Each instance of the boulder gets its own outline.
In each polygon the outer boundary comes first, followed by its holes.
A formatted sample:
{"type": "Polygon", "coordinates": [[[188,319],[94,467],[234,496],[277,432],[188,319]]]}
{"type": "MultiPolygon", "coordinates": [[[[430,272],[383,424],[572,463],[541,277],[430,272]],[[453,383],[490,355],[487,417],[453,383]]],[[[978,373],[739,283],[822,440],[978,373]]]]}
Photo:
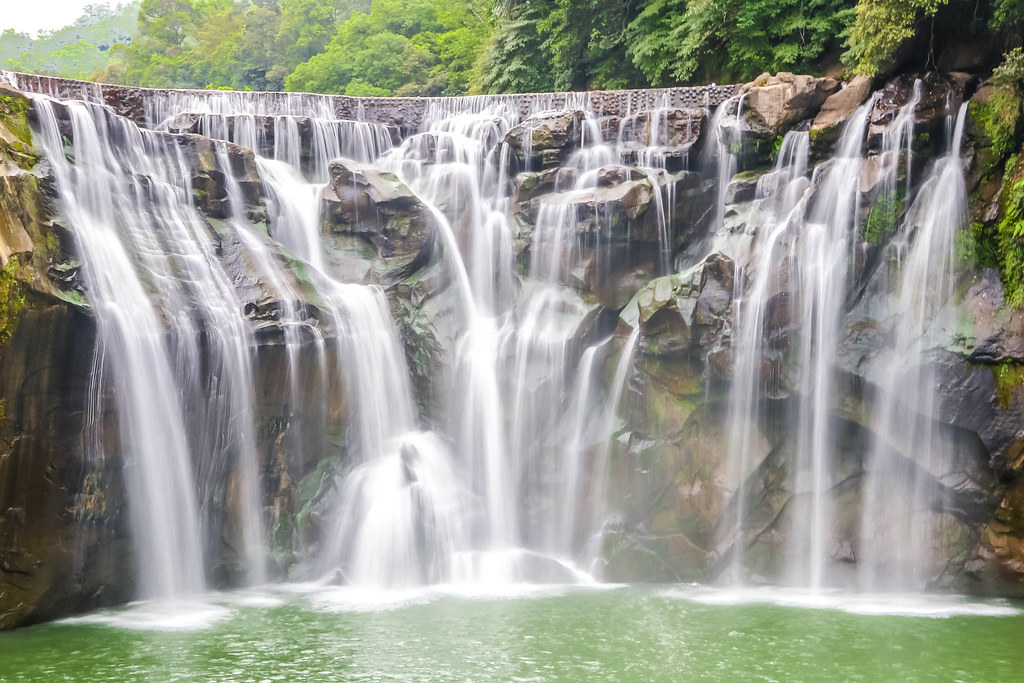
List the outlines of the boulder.
{"type": "Polygon", "coordinates": [[[644,111],[620,120],[615,132],[621,142],[631,142],[646,146],[662,146],[679,147],[696,143],[706,122],[707,112],[700,108],[662,108],[651,111],[644,111]]]}
{"type": "Polygon", "coordinates": [[[639,180],[647,177],[645,173],[636,168],[615,165],[603,167],[597,171],[597,183],[598,187],[609,187],[631,181],[639,180]]]}
{"type": "Polygon", "coordinates": [[[620,331],[640,326],[643,330],[645,354],[666,355],[695,352],[701,355],[717,350],[716,345],[722,333],[731,323],[734,270],[734,262],[724,255],[715,253],[693,268],[680,274],[670,275],[653,280],[641,289],[620,313],[620,331]]]}
{"type": "Polygon", "coordinates": [[[434,220],[429,211],[408,187],[392,173],[367,165],[344,159],[332,162],[330,168],[331,182],[322,190],[322,230],[327,250],[327,264],[339,278],[354,280],[352,267],[362,261],[373,261],[373,278],[389,283],[401,280],[427,263],[432,253],[434,240],[434,220]]]}
{"type": "Polygon", "coordinates": [[[745,100],[749,127],[755,133],[769,137],[775,137],[783,134],[798,123],[815,115],[826,99],[840,88],[840,83],[833,78],[818,78],[781,72],[775,76],[763,75],[746,87],[745,100]]]}
{"type": "Polygon", "coordinates": [[[572,147],[578,144],[582,133],[582,123],[586,117],[584,112],[577,110],[568,110],[542,113],[528,119],[509,130],[506,134],[504,140],[522,161],[539,161],[543,169],[558,165],[572,147]]]}
{"type": "Polygon", "coordinates": [[[729,205],[752,201],[756,196],[758,182],[758,178],[754,177],[745,177],[735,176],[729,183],[727,187],[724,199],[724,204],[729,205]]]}
{"type": "Polygon", "coordinates": [[[812,143],[817,151],[827,150],[837,141],[843,125],[858,107],[866,101],[871,91],[871,79],[863,75],[859,75],[827,98],[822,105],[810,128],[810,132],[812,143]]]}
{"type": "Polygon", "coordinates": [[[518,174],[515,179],[516,189],[515,197],[517,202],[525,202],[539,196],[568,189],[575,183],[575,169],[557,168],[551,168],[536,172],[526,172],[518,174]]]}

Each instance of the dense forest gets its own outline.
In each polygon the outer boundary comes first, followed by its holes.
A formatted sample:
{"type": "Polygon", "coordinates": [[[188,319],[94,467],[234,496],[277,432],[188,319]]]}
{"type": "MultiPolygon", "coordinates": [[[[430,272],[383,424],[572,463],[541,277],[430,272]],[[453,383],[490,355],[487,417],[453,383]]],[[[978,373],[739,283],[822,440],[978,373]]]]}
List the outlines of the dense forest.
{"type": "Polygon", "coordinates": [[[310,91],[356,95],[451,95],[467,93],[621,88],[748,80],[765,71],[873,75],[901,68],[993,66],[1020,44],[1024,35],[1024,0],[462,0],[144,0],[115,9],[92,5],[74,25],[33,39],[9,30],[0,35],[0,63],[5,68],[142,86],[310,91]]]}

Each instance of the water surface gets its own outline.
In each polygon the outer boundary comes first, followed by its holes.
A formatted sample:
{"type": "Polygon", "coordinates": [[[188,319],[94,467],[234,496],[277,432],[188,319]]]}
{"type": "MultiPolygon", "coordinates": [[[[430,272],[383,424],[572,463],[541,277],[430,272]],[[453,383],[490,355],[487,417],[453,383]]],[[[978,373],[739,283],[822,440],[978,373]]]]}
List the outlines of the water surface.
{"type": "Polygon", "coordinates": [[[173,680],[262,681],[544,681],[809,680],[1013,680],[1024,670],[1024,612],[1007,602],[969,602],[946,598],[853,598],[839,596],[816,598],[790,593],[733,593],[689,587],[626,587],[595,589],[538,589],[476,595],[452,591],[374,594],[354,590],[294,587],[269,593],[213,595],[206,604],[168,615],[150,605],[139,605],[11,632],[0,637],[0,681],[90,680],[95,681],[173,680]]]}

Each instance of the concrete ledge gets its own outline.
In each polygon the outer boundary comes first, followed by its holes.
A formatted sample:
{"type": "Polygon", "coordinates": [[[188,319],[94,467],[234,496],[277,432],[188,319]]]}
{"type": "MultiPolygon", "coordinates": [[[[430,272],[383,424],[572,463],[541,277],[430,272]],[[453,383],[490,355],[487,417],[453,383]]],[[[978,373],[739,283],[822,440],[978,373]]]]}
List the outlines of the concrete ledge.
{"type": "Polygon", "coordinates": [[[170,109],[169,104],[191,98],[198,104],[218,109],[231,105],[243,105],[254,113],[271,114],[296,113],[308,105],[332,111],[337,118],[359,120],[397,127],[405,134],[419,129],[425,118],[433,118],[444,113],[473,112],[500,102],[522,117],[545,109],[590,107],[601,116],[622,116],[661,107],[681,108],[696,107],[714,108],[739,92],[739,85],[718,85],[653,89],[469,96],[445,98],[411,97],[357,97],[296,93],[156,89],[105,84],[15,72],[0,72],[0,80],[7,80],[23,91],[48,95],[61,99],[79,99],[109,105],[121,114],[148,128],[157,125],[162,112],[170,109]]]}

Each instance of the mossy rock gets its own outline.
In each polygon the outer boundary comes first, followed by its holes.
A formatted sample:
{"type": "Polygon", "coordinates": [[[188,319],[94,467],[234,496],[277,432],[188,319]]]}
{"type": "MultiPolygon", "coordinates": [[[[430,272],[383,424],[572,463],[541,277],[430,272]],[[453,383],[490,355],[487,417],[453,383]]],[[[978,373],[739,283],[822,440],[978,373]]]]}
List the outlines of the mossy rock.
{"type": "Polygon", "coordinates": [[[27,305],[24,288],[18,277],[21,267],[17,256],[12,256],[6,265],[0,271],[0,347],[6,345],[10,340],[17,326],[20,313],[27,305]]]}

